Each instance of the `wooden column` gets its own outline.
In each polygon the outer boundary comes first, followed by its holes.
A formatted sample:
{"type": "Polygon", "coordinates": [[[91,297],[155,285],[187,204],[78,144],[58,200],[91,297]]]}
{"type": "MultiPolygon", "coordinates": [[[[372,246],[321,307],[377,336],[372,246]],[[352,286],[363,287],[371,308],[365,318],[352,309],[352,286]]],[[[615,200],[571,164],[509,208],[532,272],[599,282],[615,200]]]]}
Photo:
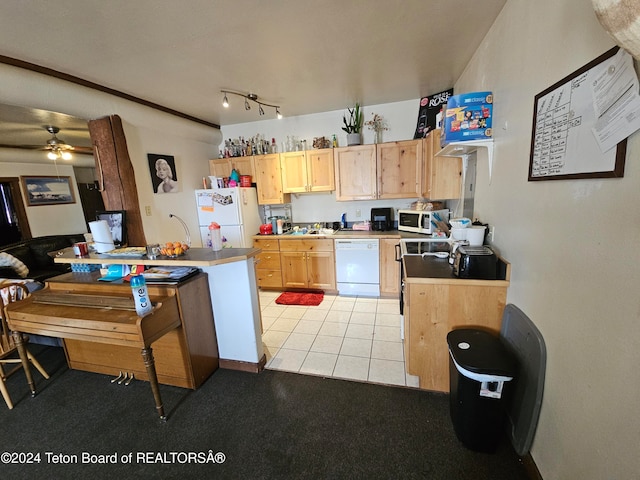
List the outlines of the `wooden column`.
{"type": "Polygon", "coordinates": [[[137,246],[147,245],[143,228],[133,167],[130,160],[125,136],[120,116],[112,115],[108,117],[89,121],[88,124],[93,146],[99,185],[106,210],[126,210],[127,244],[137,246]]]}

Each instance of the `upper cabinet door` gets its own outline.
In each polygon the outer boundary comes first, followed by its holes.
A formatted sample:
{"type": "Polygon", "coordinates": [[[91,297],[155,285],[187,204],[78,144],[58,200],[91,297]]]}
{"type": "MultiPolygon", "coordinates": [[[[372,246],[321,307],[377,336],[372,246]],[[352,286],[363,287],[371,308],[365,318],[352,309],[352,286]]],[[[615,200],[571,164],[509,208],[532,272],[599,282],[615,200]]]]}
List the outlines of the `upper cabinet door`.
{"type": "Polygon", "coordinates": [[[269,155],[254,156],[255,180],[257,187],[258,204],[281,204],[290,202],[290,195],[283,192],[280,159],[279,154],[267,154],[269,155]]]}
{"type": "Polygon", "coordinates": [[[220,178],[229,177],[232,168],[231,166],[231,162],[229,158],[221,158],[217,159],[209,159],[209,172],[211,176],[220,177],[220,178]]]}
{"type": "Polygon", "coordinates": [[[376,145],[364,145],[362,146],[343,147],[334,149],[334,157],[336,184],[336,200],[341,201],[377,199],[376,160],[376,145]]]}
{"type": "Polygon", "coordinates": [[[320,149],[306,152],[307,160],[307,169],[309,185],[309,191],[315,192],[330,191],[335,190],[335,184],[334,161],[333,149],[320,149]]]}
{"type": "Polygon", "coordinates": [[[231,162],[231,168],[236,170],[239,175],[250,175],[254,182],[253,177],[255,177],[255,173],[254,162],[253,156],[246,156],[242,157],[234,157],[230,158],[231,162]]]}
{"type": "Polygon", "coordinates": [[[378,197],[382,199],[415,198],[421,196],[422,190],[422,177],[423,141],[419,140],[400,141],[377,144],[378,197]]]}
{"type": "Polygon", "coordinates": [[[282,167],[283,191],[286,193],[297,193],[312,192],[333,191],[335,188],[333,153],[332,149],[322,149],[320,150],[289,152],[280,154],[281,169],[282,167]]]}
{"type": "Polygon", "coordinates": [[[283,192],[288,193],[303,193],[309,191],[309,186],[306,156],[304,151],[295,151],[280,154],[280,162],[282,173],[282,180],[283,192]]]}
{"type": "Polygon", "coordinates": [[[430,132],[424,140],[424,168],[422,192],[422,196],[428,199],[435,200],[451,199],[460,198],[462,185],[462,159],[458,157],[439,157],[434,155],[441,150],[440,143],[440,130],[435,130],[430,132]]]}

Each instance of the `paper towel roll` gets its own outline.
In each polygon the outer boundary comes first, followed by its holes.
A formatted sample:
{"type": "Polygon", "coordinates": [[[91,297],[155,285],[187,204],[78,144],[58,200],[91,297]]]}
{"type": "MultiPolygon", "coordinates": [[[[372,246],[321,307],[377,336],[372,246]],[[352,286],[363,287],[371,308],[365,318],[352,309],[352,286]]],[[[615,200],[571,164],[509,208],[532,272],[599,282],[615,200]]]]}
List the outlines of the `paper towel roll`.
{"type": "Polygon", "coordinates": [[[104,220],[89,222],[89,227],[93,237],[95,250],[99,253],[107,252],[115,249],[114,243],[108,223],[104,220]]]}

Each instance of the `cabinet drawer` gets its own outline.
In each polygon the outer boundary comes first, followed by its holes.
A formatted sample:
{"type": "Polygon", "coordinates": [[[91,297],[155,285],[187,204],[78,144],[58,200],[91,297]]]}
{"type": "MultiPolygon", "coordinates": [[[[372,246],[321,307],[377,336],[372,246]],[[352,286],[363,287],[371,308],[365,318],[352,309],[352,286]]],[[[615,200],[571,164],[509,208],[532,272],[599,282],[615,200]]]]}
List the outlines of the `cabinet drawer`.
{"type": "Polygon", "coordinates": [[[257,263],[256,265],[257,269],[261,269],[280,270],[280,253],[275,251],[264,251],[257,255],[257,263]]]}
{"type": "Polygon", "coordinates": [[[258,284],[259,287],[267,287],[282,288],[282,277],[280,269],[257,269],[256,272],[258,284]]]}
{"type": "Polygon", "coordinates": [[[262,239],[254,239],[253,244],[254,248],[259,248],[263,250],[275,251],[279,250],[279,244],[277,238],[266,238],[262,239]]]}
{"type": "Polygon", "coordinates": [[[325,251],[332,252],[334,248],[334,243],[332,239],[282,239],[280,242],[280,251],[302,251],[306,252],[321,251],[325,251]]]}

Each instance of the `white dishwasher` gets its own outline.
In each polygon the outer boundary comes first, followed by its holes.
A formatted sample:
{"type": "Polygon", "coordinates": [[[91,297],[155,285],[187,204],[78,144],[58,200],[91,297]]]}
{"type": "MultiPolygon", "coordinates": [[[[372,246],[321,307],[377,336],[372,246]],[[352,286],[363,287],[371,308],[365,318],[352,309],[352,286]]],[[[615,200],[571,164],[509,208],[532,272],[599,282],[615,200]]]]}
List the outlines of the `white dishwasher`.
{"type": "Polygon", "coordinates": [[[335,239],[336,278],[339,295],[354,295],[379,297],[380,293],[379,268],[379,239],[335,239]]]}

